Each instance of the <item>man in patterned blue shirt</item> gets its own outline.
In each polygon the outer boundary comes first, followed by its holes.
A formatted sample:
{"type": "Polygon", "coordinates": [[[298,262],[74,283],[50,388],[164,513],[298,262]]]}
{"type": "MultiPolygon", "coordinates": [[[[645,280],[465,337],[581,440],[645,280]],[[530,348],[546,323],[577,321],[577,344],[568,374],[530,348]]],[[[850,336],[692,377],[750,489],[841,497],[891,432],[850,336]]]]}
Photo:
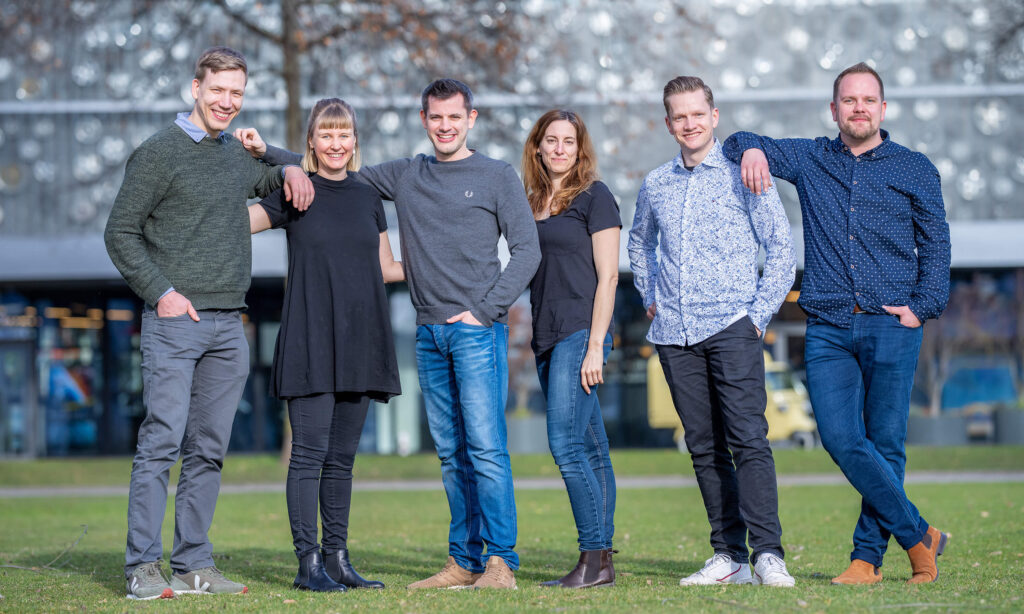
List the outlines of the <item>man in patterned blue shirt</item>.
{"type": "Polygon", "coordinates": [[[702,569],[680,580],[682,586],[726,583],[795,586],[783,560],[774,463],[767,437],[765,375],[760,336],[795,280],[795,259],[789,223],[774,188],[756,196],[743,188],[739,167],[725,158],[713,132],[719,120],[711,89],[697,77],[676,77],[664,89],[667,128],[680,147],[680,155],[648,174],[640,191],[628,246],[635,284],[653,321],[647,339],[656,345],[676,409],[685,428],[685,438],[712,529],[710,542],[715,553],[702,569]],[[767,252],[762,275],[758,275],[759,248],[767,252]],[[753,575],[747,544],[748,531],[753,557],[753,575]]]}
{"type": "Polygon", "coordinates": [[[854,532],[850,567],[834,579],[833,584],[872,584],[882,579],[880,568],[890,535],[909,553],[913,573],[908,583],[932,582],[938,577],[937,560],[949,536],[928,525],[903,490],[907,418],[924,319],[938,317],[948,300],[950,244],[938,172],[925,156],[892,142],[880,127],[886,108],[882,79],[864,62],[843,71],[834,82],[831,110],[840,132],[839,139],[775,139],[737,132],[725,142],[725,156],[742,164],[744,184],[756,193],[771,184],[770,173],[797,186],[803,214],[805,266],[799,303],[808,314],[805,359],[809,392],[824,446],[862,497],[861,513],[854,532]]]}

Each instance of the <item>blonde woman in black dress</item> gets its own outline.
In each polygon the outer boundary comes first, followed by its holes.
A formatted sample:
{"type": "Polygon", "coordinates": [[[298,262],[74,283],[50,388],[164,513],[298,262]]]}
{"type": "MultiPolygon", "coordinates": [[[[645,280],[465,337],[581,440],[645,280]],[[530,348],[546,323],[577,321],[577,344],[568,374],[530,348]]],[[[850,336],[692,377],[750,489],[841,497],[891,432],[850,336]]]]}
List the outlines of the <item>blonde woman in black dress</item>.
{"type": "Polygon", "coordinates": [[[286,499],[296,555],[300,563],[294,587],[316,591],[343,591],[349,588],[384,588],[384,583],[363,579],[349,564],[347,536],[354,459],[370,400],[386,401],[400,391],[385,283],[405,279],[401,264],[393,259],[382,202],[375,191],[352,176],[360,161],[356,120],[352,107],[338,98],[320,100],[311,111],[302,166],[310,175],[316,194],[310,209],[300,212],[287,204],[280,190],[249,209],[252,233],[274,228],[286,228],[289,254],[288,280],[272,370],[271,393],[287,401],[292,432],[292,448],[286,487],[286,499]],[[317,541],[318,502],[323,533],[322,546],[317,541]]]}

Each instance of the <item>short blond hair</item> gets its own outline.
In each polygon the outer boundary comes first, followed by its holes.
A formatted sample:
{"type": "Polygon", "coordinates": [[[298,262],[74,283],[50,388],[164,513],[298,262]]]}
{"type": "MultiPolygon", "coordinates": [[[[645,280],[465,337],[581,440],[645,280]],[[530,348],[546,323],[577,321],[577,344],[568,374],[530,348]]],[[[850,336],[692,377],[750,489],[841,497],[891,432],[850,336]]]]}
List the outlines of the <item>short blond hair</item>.
{"type": "Polygon", "coordinates": [[[243,54],[231,48],[222,46],[214,46],[205,50],[196,62],[194,75],[196,80],[202,81],[208,72],[215,73],[230,70],[241,70],[247,76],[247,64],[243,54]]]}
{"type": "Polygon", "coordinates": [[[678,76],[666,84],[663,93],[663,102],[666,111],[666,115],[670,115],[671,111],[668,100],[672,95],[697,91],[703,91],[706,101],[711,109],[715,109],[713,94],[711,88],[703,82],[701,78],[693,76],[678,76]]]}
{"type": "Polygon", "coordinates": [[[861,62],[843,70],[834,80],[833,89],[833,101],[838,100],[839,87],[842,80],[845,76],[852,74],[868,74],[872,76],[877,80],[880,89],[879,96],[881,100],[885,100],[884,93],[884,86],[881,78],[877,72],[865,62],[861,62]]]}

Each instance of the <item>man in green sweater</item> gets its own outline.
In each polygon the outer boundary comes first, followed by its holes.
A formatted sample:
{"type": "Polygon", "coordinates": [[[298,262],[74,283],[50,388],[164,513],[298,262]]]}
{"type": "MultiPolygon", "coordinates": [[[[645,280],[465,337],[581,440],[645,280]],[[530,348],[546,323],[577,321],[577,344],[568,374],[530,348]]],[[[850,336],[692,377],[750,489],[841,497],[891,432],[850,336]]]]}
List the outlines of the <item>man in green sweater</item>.
{"type": "Polygon", "coordinates": [[[257,162],[225,131],[242,106],[248,66],[240,53],[225,47],[212,47],[197,62],[192,88],[195,107],[149,138],[129,157],[123,182],[104,231],[109,256],[134,292],[145,301],[141,338],[143,391],[147,414],[140,428],[130,484],[125,572],[129,599],[171,598],[177,593],[245,593],[248,587],[225,578],[214,565],[208,534],[219,490],[221,468],[228,445],[233,420],[249,372],[249,351],[240,316],[251,275],[251,248],[246,199],[265,196],[285,183],[285,191],[299,210],[307,208],[312,199],[312,184],[298,167],[268,167],[257,162]],[[166,506],[169,469],[181,457],[183,463],[175,497],[175,528],[170,581],[163,575],[161,529],[166,506]]]}

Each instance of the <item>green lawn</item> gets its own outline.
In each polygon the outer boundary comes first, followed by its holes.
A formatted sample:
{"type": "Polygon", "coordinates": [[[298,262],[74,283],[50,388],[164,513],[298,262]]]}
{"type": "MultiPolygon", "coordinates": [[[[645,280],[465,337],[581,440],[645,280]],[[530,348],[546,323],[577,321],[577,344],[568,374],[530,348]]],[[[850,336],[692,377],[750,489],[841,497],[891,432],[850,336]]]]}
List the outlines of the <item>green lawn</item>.
{"type": "MultiPolygon", "coordinates": [[[[1024,574],[1024,484],[910,485],[909,494],[931,522],[952,534],[937,584],[906,587],[909,569],[905,554],[894,543],[884,565],[885,582],[872,587],[832,587],[827,580],[845,568],[859,499],[849,486],[781,487],[780,500],[787,560],[798,588],[735,587],[679,588],[678,578],[699,568],[709,555],[707,520],[696,488],[619,491],[616,534],[618,587],[585,591],[562,591],[537,588],[536,583],[562,575],[576,560],[575,534],[566,495],[560,491],[521,491],[517,493],[521,569],[517,574],[520,590],[512,592],[411,592],[402,587],[439,569],[446,555],[448,509],[442,492],[355,492],[349,546],[358,569],[390,586],[383,592],[352,592],[342,595],[313,595],[291,589],[296,563],[291,549],[284,498],[279,494],[222,495],[212,533],[218,567],[251,587],[245,596],[184,596],[172,601],[130,602],[125,599],[121,570],[125,531],[125,497],[0,499],[0,606],[0,612],[109,612],[140,611],[325,612],[329,611],[460,612],[539,610],[570,611],[836,611],[1022,611],[1021,579],[1024,574]],[[89,528],[78,544],[48,569],[42,569],[80,536],[83,524],[89,528]]],[[[644,474],[681,472],[684,464],[675,456],[655,452],[616,454],[619,466],[639,466],[644,474]],[[673,465],[673,470],[651,471],[662,463],[673,465]]],[[[172,538],[170,509],[163,537],[168,548],[172,538]]],[[[362,477],[370,459],[364,456],[362,477]]]]}
{"type": "MultiPolygon", "coordinates": [[[[88,458],[69,460],[49,459],[29,461],[0,461],[0,486],[127,485],[132,463],[129,457],[112,458],[88,458]]],[[[908,448],[908,471],[1021,470],[1024,466],[1024,446],[983,446],[979,445],[947,448],[908,448]]],[[[358,456],[356,463],[357,479],[378,480],[418,479],[438,480],[439,464],[434,454],[422,454],[409,457],[366,455],[358,456]]],[[[642,476],[673,475],[693,476],[689,458],[673,449],[654,450],[613,450],[613,464],[618,475],[642,476]]],[[[287,469],[275,455],[229,454],[224,467],[224,483],[283,483],[287,469]]],[[[780,474],[839,473],[837,468],[822,448],[813,450],[781,449],[775,451],[777,470],[780,474]]],[[[557,468],[548,454],[513,455],[512,466],[516,477],[559,477],[557,468]]]]}

